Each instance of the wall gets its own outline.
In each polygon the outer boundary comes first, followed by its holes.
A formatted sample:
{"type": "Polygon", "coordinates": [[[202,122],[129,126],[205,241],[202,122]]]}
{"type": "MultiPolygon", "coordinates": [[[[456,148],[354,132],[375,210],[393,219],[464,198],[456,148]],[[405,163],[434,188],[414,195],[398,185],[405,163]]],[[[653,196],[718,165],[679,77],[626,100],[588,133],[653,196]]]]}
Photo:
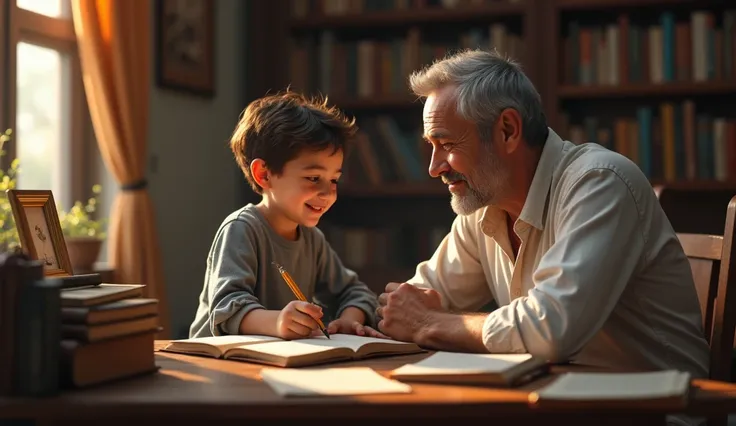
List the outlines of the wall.
{"type": "Polygon", "coordinates": [[[242,202],[242,176],[236,166],[228,147],[229,136],[243,107],[242,95],[245,82],[244,37],[245,2],[241,0],[219,0],[215,2],[216,93],[213,99],[204,99],[156,87],[154,80],[151,87],[149,143],[150,161],[149,179],[151,195],[155,205],[166,282],[171,310],[173,337],[184,337],[176,334],[186,332],[194,314],[204,275],[206,256],[217,228],[226,215],[236,209],[242,202]]]}

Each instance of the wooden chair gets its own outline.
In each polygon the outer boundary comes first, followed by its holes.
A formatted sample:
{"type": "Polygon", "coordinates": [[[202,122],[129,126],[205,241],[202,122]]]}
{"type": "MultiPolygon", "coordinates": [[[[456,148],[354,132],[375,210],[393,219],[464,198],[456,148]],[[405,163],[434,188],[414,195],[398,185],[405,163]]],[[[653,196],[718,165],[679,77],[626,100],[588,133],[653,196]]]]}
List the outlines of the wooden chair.
{"type": "Polygon", "coordinates": [[[736,196],[733,196],[728,204],[723,235],[684,233],[676,233],[690,262],[703,316],[705,336],[710,346],[710,379],[723,381],[732,381],[732,363],[734,340],[736,329],[736,247],[733,242],[736,231],[736,196]]]}

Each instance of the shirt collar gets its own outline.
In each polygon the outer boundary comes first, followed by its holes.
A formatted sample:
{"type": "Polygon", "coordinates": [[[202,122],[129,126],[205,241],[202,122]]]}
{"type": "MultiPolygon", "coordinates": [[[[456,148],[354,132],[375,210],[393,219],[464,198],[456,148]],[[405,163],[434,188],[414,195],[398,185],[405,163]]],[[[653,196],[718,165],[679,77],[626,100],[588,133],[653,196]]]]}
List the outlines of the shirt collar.
{"type": "MultiPolygon", "coordinates": [[[[543,230],[546,216],[546,210],[553,174],[562,156],[565,143],[552,129],[548,129],[548,135],[522,210],[518,219],[540,230],[543,230]]],[[[480,219],[482,229],[490,233],[495,233],[498,227],[504,223],[506,213],[493,206],[487,206],[480,219]]]]}

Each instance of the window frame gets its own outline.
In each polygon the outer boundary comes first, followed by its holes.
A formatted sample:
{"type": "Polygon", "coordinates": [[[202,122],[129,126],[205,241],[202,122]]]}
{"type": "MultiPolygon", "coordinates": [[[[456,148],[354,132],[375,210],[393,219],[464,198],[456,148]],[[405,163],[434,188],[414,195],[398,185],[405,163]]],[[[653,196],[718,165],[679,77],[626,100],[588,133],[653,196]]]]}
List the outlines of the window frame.
{"type": "MultiPolygon", "coordinates": [[[[58,161],[62,162],[61,176],[68,190],[63,194],[55,197],[57,202],[68,209],[74,200],[85,199],[91,194],[87,184],[91,178],[89,171],[91,164],[89,129],[91,125],[85,95],[70,0],[64,0],[62,4],[63,18],[45,16],[19,7],[16,0],[0,0],[0,6],[6,16],[0,16],[0,22],[6,22],[8,30],[0,38],[0,55],[3,54],[8,65],[6,75],[1,75],[6,95],[0,104],[4,104],[4,108],[0,110],[0,121],[4,116],[3,131],[7,128],[15,129],[17,108],[17,46],[21,41],[62,52],[68,62],[68,71],[66,89],[61,95],[70,107],[64,120],[67,126],[64,133],[69,139],[58,161]]],[[[8,168],[10,159],[16,156],[15,145],[11,144],[6,150],[7,154],[0,163],[3,168],[8,168]]],[[[18,143],[23,143],[21,134],[18,139],[18,143]]]]}
{"type": "Polygon", "coordinates": [[[8,17],[9,0],[0,0],[0,63],[6,64],[6,66],[0,66],[0,133],[3,132],[10,127],[7,114],[7,109],[9,102],[9,95],[2,96],[1,94],[8,94],[9,86],[9,81],[6,69],[10,68],[9,63],[9,59],[7,55],[7,50],[9,35],[9,15],[8,17]]]}

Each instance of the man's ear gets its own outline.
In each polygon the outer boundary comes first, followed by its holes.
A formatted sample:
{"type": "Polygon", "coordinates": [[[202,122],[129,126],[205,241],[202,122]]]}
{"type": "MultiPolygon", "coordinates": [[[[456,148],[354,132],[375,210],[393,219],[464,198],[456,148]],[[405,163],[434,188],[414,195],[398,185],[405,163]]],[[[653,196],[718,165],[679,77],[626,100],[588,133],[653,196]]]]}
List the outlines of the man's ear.
{"type": "Polygon", "coordinates": [[[515,109],[507,108],[501,112],[496,124],[497,128],[496,134],[499,138],[505,152],[510,153],[516,150],[521,142],[522,134],[522,126],[520,114],[515,109]]]}
{"type": "Polygon", "coordinates": [[[266,189],[270,188],[270,180],[271,174],[266,165],[265,161],[259,158],[257,158],[250,162],[250,171],[252,176],[254,180],[262,189],[266,189]]]}

